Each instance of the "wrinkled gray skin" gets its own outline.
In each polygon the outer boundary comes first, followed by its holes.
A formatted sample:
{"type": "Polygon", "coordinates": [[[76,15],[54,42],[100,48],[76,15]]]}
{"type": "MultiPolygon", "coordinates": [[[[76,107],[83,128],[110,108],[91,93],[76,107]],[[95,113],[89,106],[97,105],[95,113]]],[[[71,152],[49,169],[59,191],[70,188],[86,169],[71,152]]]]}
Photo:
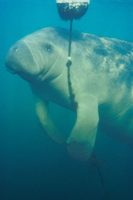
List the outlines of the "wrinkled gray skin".
{"type": "Polygon", "coordinates": [[[45,28],[25,37],[17,42],[10,50],[6,60],[6,67],[11,71],[15,72],[24,79],[29,82],[33,91],[36,95],[36,112],[41,124],[47,133],[57,142],[66,142],[68,150],[75,158],[82,160],[87,160],[93,152],[97,130],[100,122],[100,127],[104,129],[108,134],[113,129],[113,134],[124,140],[128,138],[133,140],[133,44],[115,39],[101,38],[90,34],[73,32],[72,55],[72,65],[70,68],[70,75],[68,78],[68,68],[66,67],[68,47],[68,33],[66,30],[58,28],[45,28]],[[56,127],[56,124],[52,121],[49,110],[49,102],[54,102],[75,112],[77,117],[74,125],[67,139],[64,134],[59,132],[56,127]]]}

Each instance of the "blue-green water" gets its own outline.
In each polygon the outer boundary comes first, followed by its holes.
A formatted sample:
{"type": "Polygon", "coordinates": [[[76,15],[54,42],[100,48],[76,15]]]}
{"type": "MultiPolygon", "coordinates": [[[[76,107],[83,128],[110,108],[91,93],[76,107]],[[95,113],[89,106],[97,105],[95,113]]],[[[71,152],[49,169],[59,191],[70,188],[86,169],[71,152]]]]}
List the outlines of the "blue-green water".
{"type": "MultiPolygon", "coordinates": [[[[95,151],[98,160],[92,160],[88,163],[84,163],[71,159],[66,151],[65,147],[54,142],[44,134],[36,117],[34,110],[34,103],[32,94],[27,83],[19,78],[8,73],[4,67],[4,62],[6,54],[9,48],[15,41],[32,32],[43,27],[51,26],[68,27],[68,22],[64,22],[59,18],[54,0],[0,0],[0,200],[60,200],[64,199],[69,200],[103,200],[101,199],[112,200],[118,199],[125,200],[133,200],[133,148],[128,141],[124,144],[120,143],[104,134],[98,135],[95,151]],[[96,168],[100,169],[104,183],[102,181],[96,168]]],[[[129,41],[133,41],[133,28],[132,24],[133,14],[133,0],[92,0],[89,10],[84,17],[74,23],[74,28],[82,31],[104,36],[113,37],[129,41]]],[[[68,125],[64,116],[63,126],[64,132],[68,125]]]]}

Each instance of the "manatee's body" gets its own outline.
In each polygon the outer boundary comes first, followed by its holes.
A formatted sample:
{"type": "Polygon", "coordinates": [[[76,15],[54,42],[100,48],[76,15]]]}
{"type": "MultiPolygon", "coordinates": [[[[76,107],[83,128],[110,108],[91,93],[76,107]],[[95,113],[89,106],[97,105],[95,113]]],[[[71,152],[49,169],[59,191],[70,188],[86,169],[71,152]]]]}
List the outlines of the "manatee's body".
{"type": "Polygon", "coordinates": [[[55,140],[60,142],[63,141],[63,132],[62,134],[62,138],[50,116],[48,108],[48,103],[51,101],[68,108],[76,112],[77,118],[74,126],[69,136],[65,142],[67,143],[68,149],[75,157],[85,160],[90,156],[94,147],[99,120],[106,128],[108,133],[113,128],[115,135],[125,135],[133,138],[133,44],[115,39],[103,38],[88,34],[73,33],[72,54],[72,64],[69,69],[66,65],[68,46],[68,33],[65,29],[46,28],[32,34],[17,42],[10,50],[6,62],[6,66],[13,71],[29,82],[33,91],[37,95],[36,108],[37,114],[42,125],[49,135],[55,140]]]}

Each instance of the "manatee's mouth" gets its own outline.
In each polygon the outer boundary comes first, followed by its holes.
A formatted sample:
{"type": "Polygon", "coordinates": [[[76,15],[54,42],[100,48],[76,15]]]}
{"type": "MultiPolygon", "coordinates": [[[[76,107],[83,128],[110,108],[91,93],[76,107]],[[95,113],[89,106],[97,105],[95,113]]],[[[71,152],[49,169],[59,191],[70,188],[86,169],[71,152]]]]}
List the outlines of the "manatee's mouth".
{"type": "Polygon", "coordinates": [[[10,73],[12,74],[16,74],[16,71],[9,67],[8,68],[8,63],[5,63],[6,70],[10,73]]]}

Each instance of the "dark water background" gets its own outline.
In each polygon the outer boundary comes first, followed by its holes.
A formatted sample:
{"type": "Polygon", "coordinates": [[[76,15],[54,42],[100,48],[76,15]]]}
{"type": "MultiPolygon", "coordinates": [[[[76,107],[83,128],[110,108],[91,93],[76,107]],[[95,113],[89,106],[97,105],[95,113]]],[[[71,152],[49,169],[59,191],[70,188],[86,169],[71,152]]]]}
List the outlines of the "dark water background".
{"type": "MultiPolygon", "coordinates": [[[[68,27],[68,23],[63,21],[59,18],[54,0],[0,0],[0,200],[90,200],[114,200],[118,199],[123,200],[133,200],[133,147],[128,140],[123,144],[104,134],[98,135],[95,151],[97,156],[97,160],[93,159],[88,163],[83,163],[76,161],[69,157],[64,146],[61,146],[55,143],[44,134],[36,117],[34,111],[34,103],[32,94],[27,83],[19,78],[10,74],[5,70],[4,65],[5,56],[9,48],[15,41],[28,34],[40,28],[48,26],[55,26],[68,27]],[[97,168],[100,169],[104,182],[103,184],[100,178],[97,168]]],[[[81,31],[88,32],[102,36],[114,37],[130,41],[133,41],[133,0],[92,0],[90,7],[86,15],[81,19],[73,24],[75,28],[81,31]]],[[[67,121],[65,116],[62,121],[64,131],[67,128],[70,120],[67,121]]],[[[55,112],[58,110],[55,106],[55,112]]]]}

